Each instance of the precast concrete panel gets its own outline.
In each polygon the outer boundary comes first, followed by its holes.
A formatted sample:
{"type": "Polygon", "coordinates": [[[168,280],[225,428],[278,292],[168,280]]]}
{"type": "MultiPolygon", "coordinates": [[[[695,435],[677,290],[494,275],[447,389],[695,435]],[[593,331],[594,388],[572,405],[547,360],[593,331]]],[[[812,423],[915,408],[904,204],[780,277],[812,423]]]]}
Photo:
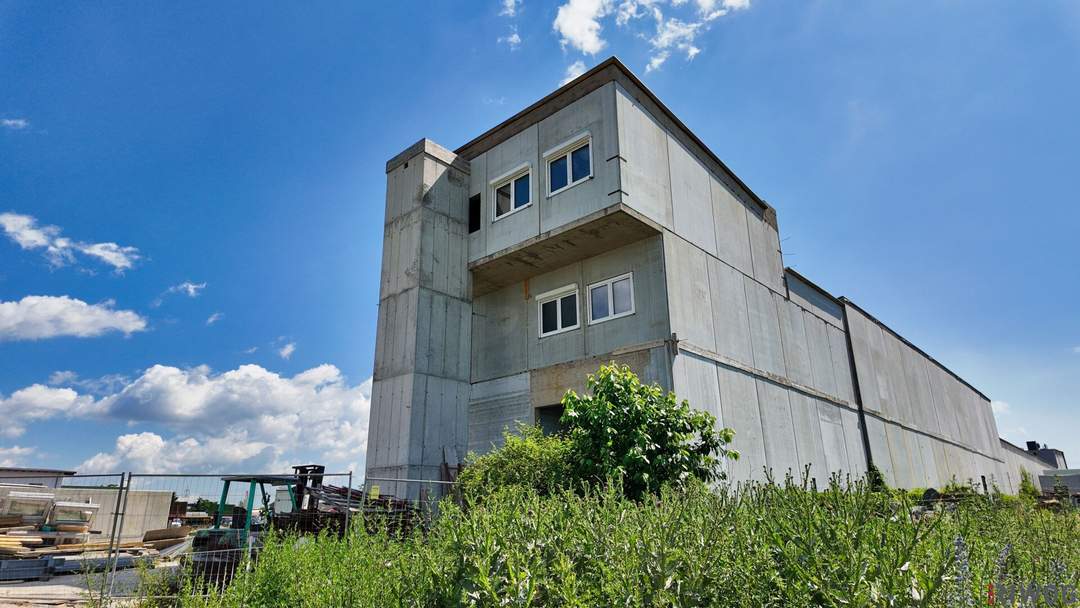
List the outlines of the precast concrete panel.
{"type": "Polygon", "coordinates": [[[675,226],[675,232],[709,254],[716,256],[717,252],[712,200],[710,190],[710,177],[705,167],[695,158],[673,137],[669,136],[667,142],[670,167],[671,192],[675,226]]]}
{"type": "Polygon", "coordinates": [[[747,301],[751,340],[755,366],[771,373],[786,377],[787,373],[781,339],[777,308],[770,291],[758,282],[748,277],[744,277],[744,284],[747,301]]]}
{"type": "Polygon", "coordinates": [[[895,483],[897,487],[909,488],[916,485],[909,447],[906,440],[906,432],[903,427],[889,422],[884,422],[895,483]]]}
{"type": "Polygon", "coordinates": [[[936,417],[933,410],[933,399],[925,372],[924,361],[915,351],[906,345],[902,345],[901,353],[904,377],[914,419],[913,426],[926,432],[939,433],[936,417]]]}
{"type": "Polygon", "coordinates": [[[740,455],[739,459],[729,463],[729,478],[734,482],[763,479],[768,462],[766,457],[763,428],[755,380],[751,375],[720,365],[717,369],[722,409],[726,426],[733,429],[735,433],[731,447],[739,451],[740,455]]]}
{"type": "Polygon", "coordinates": [[[415,339],[416,325],[415,321],[420,289],[411,289],[385,298],[380,302],[378,326],[383,330],[378,335],[374,372],[374,378],[386,377],[407,372],[415,367],[415,339]]]}
{"type": "Polygon", "coordinates": [[[833,360],[828,337],[828,324],[810,312],[802,312],[810,360],[812,379],[810,386],[824,393],[843,399],[837,388],[836,376],[833,366],[833,360]]]}
{"type": "Polygon", "coordinates": [[[535,314],[532,300],[526,297],[523,285],[517,284],[476,298],[473,303],[472,336],[472,375],[474,381],[482,381],[501,376],[523,372],[528,369],[527,348],[530,337],[527,333],[530,325],[528,317],[535,314]]]}
{"type": "Polygon", "coordinates": [[[850,468],[853,477],[857,478],[866,474],[868,469],[867,464],[865,446],[862,434],[859,416],[856,411],[839,407],[844,431],[844,436],[850,468]]]}
{"type": "Polygon", "coordinates": [[[469,298],[469,283],[466,277],[466,225],[441,214],[426,212],[428,215],[422,223],[420,255],[420,285],[459,298],[469,298]]]}
{"type": "Polygon", "coordinates": [[[607,141],[605,121],[615,121],[613,84],[609,84],[588,94],[539,122],[539,147],[541,155],[555,147],[587,132],[591,137],[591,156],[593,177],[549,197],[549,180],[546,159],[539,158],[542,168],[538,182],[541,186],[540,232],[546,232],[606,207],[609,202],[608,194],[619,188],[616,152],[618,148],[614,141],[607,141]]]}
{"type": "MultiPolygon", "coordinates": [[[[880,330],[867,318],[859,311],[848,305],[846,310],[850,343],[856,370],[856,375],[863,408],[866,411],[882,415],[882,406],[878,396],[877,375],[874,368],[874,358],[872,354],[870,338],[872,331],[877,331],[880,336],[880,330]]],[[[831,344],[835,356],[839,346],[832,340],[831,344]]]]}
{"type": "Polygon", "coordinates": [[[715,352],[748,365],[754,364],[746,296],[744,284],[744,277],[739,271],[710,256],[707,260],[713,319],[715,335],[715,352]]]}
{"type": "Polygon", "coordinates": [[[854,384],[852,376],[852,369],[853,365],[847,341],[847,336],[843,330],[830,326],[826,328],[829,340],[829,348],[833,364],[833,370],[835,374],[837,383],[837,395],[842,399],[852,404],[856,402],[854,391],[854,384]]]}
{"type": "Polygon", "coordinates": [[[667,133],[650,114],[638,105],[620,86],[617,90],[616,100],[618,113],[619,151],[621,159],[620,174],[624,202],[662,226],[674,229],[670,177],[667,170],[669,163],[668,158],[667,133]]]}
{"type": "Polygon", "coordinates": [[[796,445],[800,468],[796,475],[797,479],[804,474],[809,465],[809,477],[816,480],[819,487],[826,486],[829,474],[828,463],[824,448],[817,405],[815,399],[794,390],[787,390],[792,419],[796,445]]]}
{"type": "Polygon", "coordinates": [[[577,262],[558,269],[535,277],[528,281],[530,298],[528,304],[527,322],[528,334],[528,369],[536,369],[585,357],[584,327],[586,323],[584,304],[585,300],[585,287],[582,280],[582,262],[577,262]],[[568,286],[575,286],[578,292],[577,304],[578,328],[539,338],[538,296],[568,286]]]}
{"type": "Polygon", "coordinates": [[[662,237],[655,236],[582,261],[583,289],[581,298],[587,356],[598,356],[622,348],[651,341],[667,339],[671,332],[669,321],[662,237]],[[632,272],[633,314],[623,317],[592,322],[589,318],[589,303],[588,286],[622,275],[632,272]]]}
{"type": "Polygon", "coordinates": [[[486,247],[484,255],[489,255],[540,234],[540,217],[542,201],[541,173],[547,169],[541,166],[538,147],[538,127],[534,125],[488,151],[486,157],[487,176],[482,190],[481,224],[486,230],[486,247]],[[492,182],[526,163],[530,172],[530,205],[496,218],[494,214],[494,194],[497,184],[492,182]]]}
{"type": "MultiPolygon", "coordinates": [[[[680,352],[674,359],[672,366],[672,374],[675,386],[674,392],[680,400],[687,400],[693,409],[708,412],[716,418],[716,428],[725,428],[716,366],[712,361],[697,357],[685,352],[680,352]]],[[[722,463],[725,473],[729,469],[726,461],[722,463]]]]}
{"type": "Polygon", "coordinates": [[[671,233],[665,233],[664,238],[666,266],[669,270],[666,274],[668,287],[671,328],[680,340],[686,340],[699,347],[715,351],[715,336],[713,324],[713,314],[710,298],[709,276],[706,253],[679,237],[671,233]]]}
{"type": "Polygon", "coordinates": [[[910,427],[915,426],[916,420],[912,399],[907,390],[907,379],[904,372],[903,355],[903,350],[907,348],[892,334],[888,332],[883,332],[889,380],[889,384],[893,389],[894,403],[897,419],[910,427]]]}
{"type": "Polygon", "coordinates": [[[948,480],[943,478],[938,467],[937,460],[937,455],[933,447],[933,443],[938,441],[928,436],[921,434],[917,434],[916,439],[918,443],[918,450],[923,460],[924,470],[924,480],[920,485],[927,488],[931,487],[938,488],[943,487],[943,482],[948,480]]]}
{"type": "MultiPolygon", "coordinates": [[[[719,180],[710,175],[710,187],[715,225],[717,257],[748,276],[754,275],[750,246],[747,209],[744,203],[728,190],[719,180]]],[[[757,216],[751,214],[752,221],[758,221],[757,216]]]]}
{"type": "Polygon", "coordinates": [[[792,272],[785,272],[789,296],[791,300],[815,316],[839,329],[843,329],[843,308],[841,304],[827,296],[792,272]]]}
{"type": "Polygon", "coordinates": [[[776,293],[786,293],[783,282],[783,265],[781,257],[778,233],[776,229],[765,221],[764,217],[754,212],[749,212],[747,217],[751,248],[754,276],[758,281],[767,286],[776,293]]]}
{"type": "Polygon", "coordinates": [[[419,259],[421,250],[420,243],[422,236],[421,222],[424,216],[418,211],[411,214],[399,217],[387,223],[384,227],[384,251],[380,290],[381,297],[396,294],[419,285],[420,264],[419,259]]]}
{"type": "Polygon", "coordinates": [[[520,374],[472,384],[468,417],[469,423],[468,440],[469,452],[485,453],[493,447],[502,446],[504,429],[511,431],[515,430],[517,421],[531,421],[530,386],[530,374],[526,372],[520,374]]]}
{"type": "Polygon", "coordinates": [[[897,479],[894,473],[892,460],[886,430],[886,423],[876,416],[867,415],[864,417],[868,437],[871,459],[881,473],[887,484],[891,487],[897,487],[897,479]]]}
{"type": "Polygon", "coordinates": [[[797,306],[780,294],[773,294],[778,313],[784,357],[788,378],[804,386],[813,386],[813,378],[811,367],[809,351],[803,319],[802,310],[797,306]]]}
{"type": "Polygon", "coordinates": [[[777,479],[782,479],[789,471],[798,478],[800,466],[789,398],[789,392],[785,388],[764,380],[756,380],[758,400],[760,406],[766,456],[768,465],[777,479]]]}
{"type": "Polygon", "coordinates": [[[823,451],[824,451],[826,472],[830,475],[835,474],[857,476],[850,463],[841,410],[839,407],[822,400],[815,400],[815,404],[818,414],[823,451]]]}

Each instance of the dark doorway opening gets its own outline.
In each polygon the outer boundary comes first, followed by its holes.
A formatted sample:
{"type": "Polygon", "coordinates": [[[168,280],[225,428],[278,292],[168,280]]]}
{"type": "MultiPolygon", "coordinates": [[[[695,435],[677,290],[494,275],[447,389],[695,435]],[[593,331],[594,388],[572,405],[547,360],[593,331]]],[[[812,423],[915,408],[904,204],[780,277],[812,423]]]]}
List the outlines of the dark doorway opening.
{"type": "Polygon", "coordinates": [[[561,404],[535,408],[535,422],[543,431],[547,435],[552,435],[560,432],[565,429],[560,420],[565,409],[561,404]]]}

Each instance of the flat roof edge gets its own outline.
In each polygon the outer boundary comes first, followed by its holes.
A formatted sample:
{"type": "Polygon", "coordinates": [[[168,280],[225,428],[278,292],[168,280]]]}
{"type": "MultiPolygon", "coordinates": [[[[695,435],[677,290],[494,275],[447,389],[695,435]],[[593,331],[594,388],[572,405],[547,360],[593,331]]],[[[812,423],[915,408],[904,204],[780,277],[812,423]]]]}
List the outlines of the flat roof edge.
{"type": "Polygon", "coordinates": [[[420,154],[425,154],[447,165],[452,166],[466,173],[470,172],[469,163],[454,152],[427,138],[422,138],[387,161],[386,166],[386,173],[389,173],[412,158],[420,154]]]}
{"type": "Polygon", "coordinates": [[[883,329],[887,331],[897,338],[903,343],[908,346],[927,359],[935,364],[947,373],[989,402],[993,400],[969,382],[919,347],[914,344],[870,313],[846,297],[840,296],[839,300],[857,310],[883,329]]]}

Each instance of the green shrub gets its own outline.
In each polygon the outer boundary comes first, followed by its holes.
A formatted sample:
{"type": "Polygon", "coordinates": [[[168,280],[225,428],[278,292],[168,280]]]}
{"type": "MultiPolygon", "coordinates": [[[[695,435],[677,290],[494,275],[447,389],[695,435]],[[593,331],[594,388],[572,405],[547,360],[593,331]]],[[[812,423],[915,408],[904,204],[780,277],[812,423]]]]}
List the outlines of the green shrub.
{"type": "Polygon", "coordinates": [[[504,445],[482,456],[469,454],[465,467],[458,478],[458,488],[467,500],[479,500],[505,487],[524,487],[533,489],[543,496],[571,485],[572,481],[569,457],[570,443],[564,436],[546,436],[538,426],[521,424],[516,435],[504,429],[504,445]]]}
{"type": "Polygon", "coordinates": [[[657,385],[644,385],[629,367],[612,364],[600,367],[597,373],[588,375],[587,386],[590,394],[580,396],[569,390],[561,401],[564,407],[562,422],[568,427],[571,446],[571,460],[577,478],[591,482],[616,482],[629,497],[637,498],[646,493],[657,493],[663,484],[681,485],[692,479],[710,482],[724,478],[719,465],[722,457],[737,458],[738,452],[727,448],[735,432],[727,428],[717,430],[715,417],[704,411],[692,409],[686,400],[678,401],[673,393],[666,393],[657,385]]]}
{"type": "Polygon", "coordinates": [[[1033,501],[1037,501],[1040,497],[1040,493],[1036,486],[1034,485],[1032,475],[1025,469],[1021,469],[1020,474],[1021,480],[1018,495],[1021,498],[1033,501]]]}
{"type": "Polygon", "coordinates": [[[286,607],[361,606],[427,607],[490,606],[524,607],[663,606],[985,606],[988,586],[1080,585],[1080,516],[1074,511],[1056,513],[1022,502],[1004,506],[981,496],[914,518],[904,494],[871,492],[865,482],[842,484],[836,479],[818,493],[797,482],[745,484],[738,493],[724,484],[713,492],[698,483],[663,488],[655,499],[632,501],[612,487],[542,496],[528,487],[511,487],[466,510],[445,502],[431,528],[401,538],[358,523],[346,540],[325,536],[301,540],[280,535],[269,539],[253,570],[237,577],[223,594],[181,598],[182,605],[286,607]]]}

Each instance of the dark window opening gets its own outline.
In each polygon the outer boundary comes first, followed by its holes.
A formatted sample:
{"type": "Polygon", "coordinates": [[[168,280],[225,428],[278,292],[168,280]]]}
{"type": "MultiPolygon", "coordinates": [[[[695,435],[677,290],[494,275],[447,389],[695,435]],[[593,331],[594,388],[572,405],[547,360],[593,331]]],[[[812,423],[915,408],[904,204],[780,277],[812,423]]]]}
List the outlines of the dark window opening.
{"type": "Polygon", "coordinates": [[[480,230],[481,222],[481,194],[477,194],[469,198],[468,230],[470,234],[480,230]]]}

